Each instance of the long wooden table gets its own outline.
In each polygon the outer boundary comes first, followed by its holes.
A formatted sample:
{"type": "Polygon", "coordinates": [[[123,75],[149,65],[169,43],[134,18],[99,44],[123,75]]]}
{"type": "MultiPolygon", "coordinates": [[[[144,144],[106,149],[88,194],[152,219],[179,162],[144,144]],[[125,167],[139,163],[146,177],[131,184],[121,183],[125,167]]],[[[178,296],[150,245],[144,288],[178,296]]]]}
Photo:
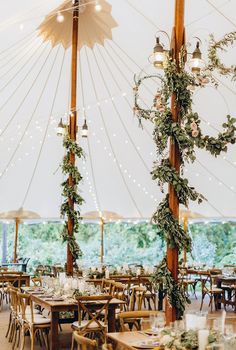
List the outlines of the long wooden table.
{"type": "MultiPolygon", "coordinates": [[[[225,286],[229,285],[236,285],[236,276],[230,276],[218,275],[213,277],[216,279],[217,285],[218,288],[222,288],[222,284],[225,284],[225,286]]],[[[234,303],[232,300],[231,304],[234,308],[234,312],[236,313],[236,297],[234,297],[234,303]]],[[[221,308],[221,304],[219,301],[218,306],[219,310],[221,308]]]]}
{"type": "Polygon", "coordinates": [[[19,288],[20,287],[24,284],[25,286],[29,286],[30,284],[30,275],[28,274],[12,272],[0,272],[0,283],[11,283],[15,286],[19,288]]]}
{"type": "MultiPolygon", "coordinates": [[[[50,347],[51,350],[59,350],[60,348],[58,329],[59,319],[59,312],[67,312],[74,311],[77,318],[78,312],[78,305],[76,302],[72,303],[66,300],[64,301],[58,301],[46,300],[38,295],[34,294],[29,288],[21,288],[26,292],[31,295],[32,301],[36,303],[42,307],[48,309],[51,313],[51,324],[50,347]]],[[[115,311],[121,304],[125,304],[125,302],[121,300],[113,298],[110,302],[108,309],[108,332],[115,332],[115,311]]],[[[101,307],[101,300],[98,306],[101,307]]]]}
{"type": "MultiPolygon", "coordinates": [[[[115,350],[137,350],[137,347],[134,347],[133,344],[140,341],[146,341],[149,337],[149,339],[151,338],[147,335],[141,332],[135,331],[131,331],[133,332],[126,332],[112,333],[108,333],[107,336],[108,341],[112,342],[113,348],[115,350]]],[[[152,349],[154,348],[149,348],[152,349]]]]}

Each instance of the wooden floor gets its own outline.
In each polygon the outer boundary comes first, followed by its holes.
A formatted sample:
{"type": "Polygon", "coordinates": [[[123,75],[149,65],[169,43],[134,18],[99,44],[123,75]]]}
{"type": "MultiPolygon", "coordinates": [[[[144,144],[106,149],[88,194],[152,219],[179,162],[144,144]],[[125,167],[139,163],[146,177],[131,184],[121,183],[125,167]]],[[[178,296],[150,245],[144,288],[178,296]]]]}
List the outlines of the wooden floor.
{"type": "MultiPolygon", "coordinates": [[[[8,342],[7,338],[5,336],[7,329],[8,322],[9,316],[9,309],[8,305],[5,305],[0,313],[0,350],[8,350],[12,349],[12,344],[8,342]]],[[[71,329],[70,325],[63,325],[63,330],[60,334],[60,341],[62,345],[62,349],[70,349],[71,335],[71,329]]],[[[229,309],[227,313],[227,318],[226,323],[233,324],[236,332],[236,314],[229,309]]],[[[188,310],[199,310],[200,306],[200,297],[197,301],[194,297],[191,297],[192,304],[188,306],[188,310]]],[[[214,312],[214,310],[213,313],[208,314],[210,318],[216,318],[221,316],[221,311],[214,312]]],[[[30,350],[30,341],[28,336],[26,338],[25,350],[30,350]]],[[[203,310],[209,311],[207,299],[204,304],[203,310]]],[[[35,350],[43,349],[39,345],[35,345],[35,350]]]]}

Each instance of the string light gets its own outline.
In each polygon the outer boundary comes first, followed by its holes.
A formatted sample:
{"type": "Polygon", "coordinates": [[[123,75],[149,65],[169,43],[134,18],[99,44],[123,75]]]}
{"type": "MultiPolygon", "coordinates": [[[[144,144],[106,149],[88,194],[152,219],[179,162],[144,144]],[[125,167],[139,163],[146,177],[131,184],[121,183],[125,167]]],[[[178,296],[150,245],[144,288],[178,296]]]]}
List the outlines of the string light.
{"type": "Polygon", "coordinates": [[[59,13],[58,11],[57,16],[56,18],[57,22],[61,23],[64,22],[64,18],[65,20],[64,16],[60,11],[59,13]]]}
{"type": "MultiPolygon", "coordinates": [[[[157,202],[157,198],[154,198],[154,196],[148,192],[146,188],[140,185],[142,184],[138,183],[137,182],[137,181],[131,174],[117,159],[117,158],[114,157],[113,160],[114,163],[118,163],[120,168],[125,175],[129,178],[131,182],[135,184],[138,188],[142,190],[145,195],[150,195],[150,199],[155,200],[153,201],[157,202]]],[[[106,153],[107,153],[109,157],[112,157],[112,153],[108,151],[107,147],[105,145],[103,148],[106,153]]],[[[94,133],[93,131],[92,136],[96,137],[96,138],[96,141],[100,141],[98,142],[101,143],[101,140],[97,138],[95,131],[94,133]]]]}
{"type": "Polygon", "coordinates": [[[102,8],[101,4],[97,1],[96,2],[95,7],[94,7],[96,12],[100,12],[102,9],[102,8]]]}

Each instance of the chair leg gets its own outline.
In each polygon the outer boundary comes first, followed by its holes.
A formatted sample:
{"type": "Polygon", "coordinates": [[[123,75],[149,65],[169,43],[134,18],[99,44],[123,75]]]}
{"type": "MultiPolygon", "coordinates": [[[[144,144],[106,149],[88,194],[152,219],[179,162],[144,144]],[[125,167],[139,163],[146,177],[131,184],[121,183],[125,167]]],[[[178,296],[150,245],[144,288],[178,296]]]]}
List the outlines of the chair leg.
{"type": "Polygon", "coordinates": [[[204,298],[205,296],[205,294],[202,294],[202,302],[201,300],[200,312],[202,310],[204,298]]]}
{"type": "Polygon", "coordinates": [[[31,345],[31,350],[34,350],[35,338],[36,332],[33,328],[31,332],[30,331],[31,345]]]}
{"type": "Polygon", "coordinates": [[[23,325],[22,324],[21,339],[20,350],[24,350],[25,340],[25,330],[23,325]]]}
{"type": "Polygon", "coordinates": [[[74,336],[72,332],[72,337],[71,350],[75,349],[74,348],[74,336]]]}
{"type": "Polygon", "coordinates": [[[210,295],[210,302],[209,306],[211,306],[211,314],[213,311],[213,295],[210,295]]]}
{"type": "Polygon", "coordinates": [[[10,331],[12,319],[12,313],[10,312],[9,320],[7,330],[7,332],[5,336],[7,339],[10,331]]]}
{"type": "Polygon", "coordinates": [[[19,347],[20,343],[21,327],[19,324],[18,340],[17,341],[17,349],[19,347]]]}
{"type": "Polygon", "coordinates": [[[8,338],[9,333],[10,331],[12,320],[12,313],[10,313],[8,327],[5,337],[8,338]]]}

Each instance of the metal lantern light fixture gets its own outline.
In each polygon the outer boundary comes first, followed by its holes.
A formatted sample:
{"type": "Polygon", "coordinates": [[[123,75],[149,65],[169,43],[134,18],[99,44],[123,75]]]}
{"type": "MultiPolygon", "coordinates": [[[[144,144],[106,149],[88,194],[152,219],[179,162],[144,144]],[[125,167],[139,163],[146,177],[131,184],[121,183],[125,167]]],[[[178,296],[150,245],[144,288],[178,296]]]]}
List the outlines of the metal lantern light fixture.
{"type": "Polygon", "coordinates": [[[156,37],[156,44],[153,50],[153,63],[156,68],[161,69],[163,68],[163,64],[165,60],[165,52],[163,46],[161,45],[159,37],[156,37]]]}
{"type": "Polygon", "coordinates": [[[63,136],[65,133],[66,126],[67,125],[63,124],[62,119],[61,117],[59,124],[58,122],[57,131],[57,135],[59,136],[63,136]]]}
{"type": "Polygon", "coordinates": [[[87,138],[88,136],[88,126],[86,120],[85,118],[84,123],[81,130],[81,135],[82,137],[87,138]]]}
{"type": "Polygon", "coordinates": [[[191,68],[192,72],[197,74],[201,72],[200,71],[203,65],[202,54],[199,47],[201,42],[197,41],[196,47],[192,54],[192,57],[189,63],[189,64],[191,68]]]}

